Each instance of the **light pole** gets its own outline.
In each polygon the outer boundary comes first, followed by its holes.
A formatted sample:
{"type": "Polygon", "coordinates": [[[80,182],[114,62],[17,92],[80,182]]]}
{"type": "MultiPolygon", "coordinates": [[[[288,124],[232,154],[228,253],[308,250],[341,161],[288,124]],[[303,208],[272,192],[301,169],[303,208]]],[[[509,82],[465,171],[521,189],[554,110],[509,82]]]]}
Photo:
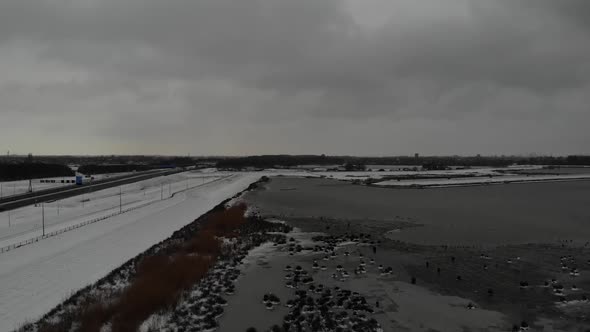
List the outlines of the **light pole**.
{"type": "Polygon", "coordinates": [[[60,208],[59,202],[61,201],[57,200],[56,204],[57,202],[57,216],[59,216],[60,208]]]}
{"type": "Polygon", "coordinates": [[[42,235],[44,238],[45,234],[45,226],[44,219],[45,221],[44,214],[44,202],[42,202],[42,235]]]}
{"type": "Polygon", "coordinates": [[[163,183],[161,183],[161,200],[163,200],[163,183]]]}
{"type": "Polygon", "coordinates": [[[8,225],[10,229],[11,226],[11,220],[10,209],[8,212],[8,225]]]}

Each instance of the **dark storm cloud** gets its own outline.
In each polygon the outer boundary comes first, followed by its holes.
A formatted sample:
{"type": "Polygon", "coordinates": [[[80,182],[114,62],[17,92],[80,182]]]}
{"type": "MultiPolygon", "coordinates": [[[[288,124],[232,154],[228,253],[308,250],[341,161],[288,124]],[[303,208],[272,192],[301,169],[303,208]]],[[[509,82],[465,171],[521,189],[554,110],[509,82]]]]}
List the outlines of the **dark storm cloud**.
{"type": "MultiPolygon", "coordinates": [[[[240,131],[243,137],[251,137],[256,124],[287,126],[286,122],[308,125],[312,121],[359,121],[363,118],[375,117],[390,121],[394,127],[409,119],[429,121],[463,121],[464,125],[480,126],[473,117],[490,115],[498,124],[535,118],[551,128],[556,113],[579,121],[588,117],[583,111],[590,84],[590,3],[584,0],[535,0],[521,1],[499,0],[396,1],[314,0],[166,0],[5,0],[0,2],[0,49],[16,49],[31,56],[27,61],[15,58],[4,59],[7,69],[13,62],[30,72],[20,82],[0,81],[0,112],[42,110],[56,114],[103,111],[103,125],[111,136],[142,140],[142,128],[178,128],[179,140],[195,137],[187,123],[208,126],[200,132],[211,136],[209,128],[213,125],[240,131]],[[371,18],[384,17],[388,18],[376,25],[371,18]],[[168,121],[171,113],[179,121],[168,121]]],[[[373,142],[369,137],[366,142],[350,146],[351,153],[373,142]]],[[[575,144],[577,150],[588,135],[580,134],[575,144]]],[[[295,142],[307,132],[292,133],[295,142]]],[[[552,150],[564,148],[556,142],[552,150]]],[[[333,135],[335,131],[327,129],[325,135],[333,135]]],[[[20,72],[15,72],[13,78],[18,81],[20,72]]],[[[315,132],[319,140],[325,137],[315,132]]]]}
{"type": "Polygon", "coordinates": [[[590,2],[586,1],[570,0],[557,1],[549,0],[541,0],[537,1],[525,3],[524,7],[529,8],[533,10],[538,9],[546,11],[549,14],[557,14],[562,16],[567,21],[571,21],[571,23],[576,24],[585,25],[586,27],[590,27],[590,2]]]}
{"type": "Polygon", "coordinates": [[[443,80],[452,85],[478,80],[490,80],[498,83],[536,89],[543,88],[578,86],[586,82],[588,75],[588,31],[578,30],[566,19],[575,17],[582,22],[587,8],[583,1],[494,1],[471,1],[470,16],[463,18],[435,17],[428,21],[413,21],[395,16],[395,2],[391,7],[393,20],[373,36],[363,36],[350,13],[345,11],[340,1],[233,0],[197,1],[175,0],[168,1],[148,0],[61,1],[9,0],[3,3],[1,25],[4,39],[30,38],[47,43],[46,55],[87,66],[104,66],[131,74],[159,77],[197,78],[206,75],[249,81],[263,88],[283,90],[312,90],[341,91],[345,96],[356,90],[386,90],[387,85],[401,76],[443,80]]]}

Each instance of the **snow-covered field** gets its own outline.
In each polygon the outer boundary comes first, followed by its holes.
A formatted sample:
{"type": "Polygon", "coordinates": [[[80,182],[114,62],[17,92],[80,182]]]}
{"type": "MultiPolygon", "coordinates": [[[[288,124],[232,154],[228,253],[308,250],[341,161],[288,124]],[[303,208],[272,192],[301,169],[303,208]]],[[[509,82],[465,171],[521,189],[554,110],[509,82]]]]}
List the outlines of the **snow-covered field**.
{"type": "MultiPolygon", "coordinates": [[[[243,190],[263,175],[259,173],[247,173],[233,174],[215,173],[223,178],[211,182],[177,194],[170,199],[158,200],[148,206],[64,233],[53,237],[47,238],[33,244],[0,254],[0,331],[11,331],[27,320],[34,320],[52,308],[74,291],[101,278],[113,269],[170,235],[176,230],[189,223],[225,199],[243,190]]],[[[147,196],[151,188],[156,187],[154,195],[161,195],[161,183],[167,183],[168,177],[150,179],[151,185],[145,186],[147,196]]],[[[202,181],[199,173],[186,173],[193,177],[192,181],[202,181]]],[[[181,190],[184,181],[178,181],[172,190],[181,190]]],[[[115,188],[115,199],[118,200],[118,188],[115,188]]],[[[141,191],[134,196],[142,195],[141,191]]]]}
{"type": "Polygon", "coordinates": [[[550,174],[538,175],[532,174],[528,176],[519,172],[523,171],[538,170],[542,173],[542,166],[525,166],[527,165],[502,168],[482,167],[477,167],[465,169],[437,170],[426,170],[412,171],[396,169],[381,171],[358,171],[354,172],[338,171],[315,171],[301,172],[299,175],[322,177],[347,181],[363,181],[370,180],[374,185],[383,186],[401,187],[420,186],[437,187],[494,184],[521,182],[540,182],[581,180],[590,179],[590,170],[586,172],[570,174],[550,174]],[[395,179],[387,180],[393,177],[400,177],[400,180],[395,179]],[[379,182],[380,178],[384,180],[379,182]]]}
{"type": "Polygon", "coordinates": [[[437,170],[404,170],[400,168],[391,167],[391,169],[383,171],[367,170],[369,171],[354,171],[350,172],[346,171],[318,171],[306,172],[311,176],[321,176],[334,179],[351,181],[356,180],[368,180],[366,179],[376,180],[384,178],[397,176],[420,177],[436,177],[459,176],[480,176],[497,175],[501,174],[495,171],[499,170],[509,172],[523,170],[540,169],[540,166],[523,166],[519,167],[500,168],[484,167],[477,167],[465,169],[437,170]]]}
{"type": "Polygon", "coordinates": [[[204,174],[188,172],[168,176],[155,178],[121,186],[72,197],[36,206],[32,205],[9,211],[0,213],[0,248],[15,244],[42,235],[42,221],[44,212],[45,234],[90,220],[103,217],[117,212],[171,197],[175,193],[219,179],[222,174],[204,174]]]}
{"type": "Polygon", "coordinates": [[[411,187],[413,186],[439,187],[460,186],[490,184],[498,184],[524,182],[539,182],[562,181],[583,180],[590,179],[590,174],[569,174],[567,175],[532,175],[528,176],[518,175],[506,175],[491,177],[475,177],[457,178],[443,179],[439,178],[435,179],[429,179],[393,180],[389,180],[376,183],[374,185],[383,186],[411,187]]]}
{"type": "Polygon", "coordinates": [[[361,180],[372,179],[378,179],[389,176],[453,176],[464,175],[462,176],[475,175],[483,175],[496,174],[493,168],[482,168],[478,169],[445,170],[437,171],[405,171],[401,170],[391,171],[376,171],[338,172],[311,172],[315,175],[342,180],[353,180],[357,179],[361,180]]]}

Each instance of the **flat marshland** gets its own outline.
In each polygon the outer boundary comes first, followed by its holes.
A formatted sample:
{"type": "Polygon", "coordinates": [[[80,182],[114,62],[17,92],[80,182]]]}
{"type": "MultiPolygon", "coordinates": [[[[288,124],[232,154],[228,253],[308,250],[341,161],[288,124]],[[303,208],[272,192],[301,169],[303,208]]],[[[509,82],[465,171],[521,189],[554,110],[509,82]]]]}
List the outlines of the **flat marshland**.
{"type": "Polygon", "coordinates": [[[268,252],[251,261],[250,265],[242,282],[255,293],[257,276],[269,279],[260,287],[284,294],[284,265],[301,266],[310,272],[315,281],[325,286],[350,289],[364,295],[375,311],[373,315],[384,330],[403,329],[414,331],[449,331],[453,330],[492,331],[523,330],[530,325],[534,330],[553,331],[586,331],[590,326],[590,304],[587,299],[590,292],[590,194],[590,181],[581,181],[422,189],[385,189],[324,179],[276,177],[260,188],[247,194],[245,200],[264,217],[284,221],[298,230],[295,240],[308,247],[332,245],[333,252],[309,250],[293,255],[286,248],[268,247],[268,252]],[[350,276],[342,279],[336,271],[348,271],[350,276]],[[313,264],[318,264],[326,269],[314,270],[313,264]],[[320,238],[318,234],[334,238],[327,240],[320,238]]]}

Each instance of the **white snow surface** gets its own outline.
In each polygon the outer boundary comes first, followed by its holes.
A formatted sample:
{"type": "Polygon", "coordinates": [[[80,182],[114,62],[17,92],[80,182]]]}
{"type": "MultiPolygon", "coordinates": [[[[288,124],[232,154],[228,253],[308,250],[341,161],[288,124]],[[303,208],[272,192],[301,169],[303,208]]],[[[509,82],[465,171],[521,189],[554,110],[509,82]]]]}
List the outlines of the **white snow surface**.
{"type": "Polygon", "coordinates": [[[429,179],[393,180],[389,180],[376,183],[374,185],[383,186],[397,186],[401,187],[408,186],[421,186],[436,187],[459,186],[473,185],[492,184],[514,183],[517,182],[544,182],[561,181],[584,180],[590,180],[590,174],[566,174],[562,175],[532,175],[528,176],[520,175],[509,175],[495,176],[490,178],[486,177],[469,177],[463,178],[439,179],[429,179]]]}
{"type": "Polygon", "coordinates": [[[27,321],[35,320],[50,310],[75,291],[98,280],[120,265],[168,237],[174,232],[200,216],[222,201],[245,189],[264,174],[258,173],[220,174],[223,178],[180,193],[171,198],[155,202],[145,207],[92,224],[7,252],[0,254],[0,332],[12,331],[27,321]]]}
{"type": "MultiPolygon", "coordinates": [[[[325,172],[311,172],[311,174],[342,180],[354,180],[379,179],[388,176],[407,176],[430,177],[461,176],[477,176],[500,175],[495,171],[514,171],[536,169],[540,169],[541,166],[522,166],[518,167],[510,167],[506,168],[486,167],[456,168],[445,170],[419,170],[413,171],[403,170],[400,168],[394,168],[384,171],[339,171],[335,172],[331,171],[325,172]]],[[[403,168],[410,168],[416,166],[406,166],[403,168]]]]}
{"type": "Polygon", "coordinates": [[[219,179],[224,174],[202,174],[195,172],[185,172],[177,174],[155,178],[84,194],[56,201],[44,203],[44,207],[32,205],[9,211],[0,213],[0,248],[26,241],[42,235],[42,216],[44,211],[45,234],[56,231],[91,220],[118,213],[120,209],[127,210],[153,203],[163,199],[168,199],[173,195],[189,188],[195,187],[219,179]]]}

